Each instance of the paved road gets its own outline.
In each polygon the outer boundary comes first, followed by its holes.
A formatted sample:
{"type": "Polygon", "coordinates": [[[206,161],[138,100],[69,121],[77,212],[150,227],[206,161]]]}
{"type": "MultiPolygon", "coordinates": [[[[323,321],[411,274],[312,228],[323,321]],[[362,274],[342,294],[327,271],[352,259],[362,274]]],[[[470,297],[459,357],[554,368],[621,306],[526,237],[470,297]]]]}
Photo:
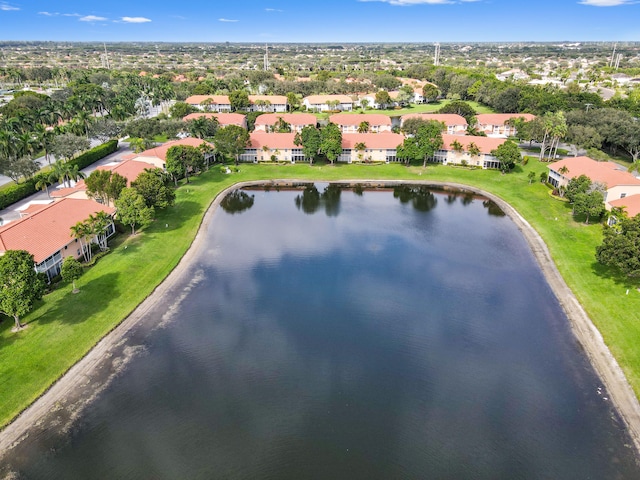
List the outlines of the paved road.
{"type": "MultiPolygon", "coordinates": [[[[0,217],[5,224],[8,222],[16,220],[20,218],[20,213],[16,210],[32,201],[39,200],[48,200],[49,198],[45,191],[40,191],[10,206],[4,210],[0,210],[0,217]]],[[[120,161],[122,157],[132,152],[128,147],[128,144],[123,144],[121,141],[119,150],[98,161],[82,170],[85,175],[88,175],[99,166],[114,162],[120,161]]],[[[59,184],[55,184],[48,188],[50,191],[61,186],[59,184]]]]}

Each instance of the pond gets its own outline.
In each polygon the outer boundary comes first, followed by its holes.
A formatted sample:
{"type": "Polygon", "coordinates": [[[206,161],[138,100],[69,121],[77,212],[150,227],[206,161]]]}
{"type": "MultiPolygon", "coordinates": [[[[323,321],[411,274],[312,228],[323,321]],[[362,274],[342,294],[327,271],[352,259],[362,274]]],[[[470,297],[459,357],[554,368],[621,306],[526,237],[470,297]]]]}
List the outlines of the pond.
{"type": "Polygon", "coordinates": [[[20,479],[76,479],[99,478],[154,479],[416,479],[640,479],[632,443],[599,380],[570,331],[568,322],[517,227],[493,202],[472,193],[409,186],[392,189],[342,189],[318,183],[301,188],[237,190],[215,214],[206,231],[206,240],[183,278],[130,335],[125,345],[140,352],[66,431],[52,429],[22,443],[6,466],[20,479]]]}

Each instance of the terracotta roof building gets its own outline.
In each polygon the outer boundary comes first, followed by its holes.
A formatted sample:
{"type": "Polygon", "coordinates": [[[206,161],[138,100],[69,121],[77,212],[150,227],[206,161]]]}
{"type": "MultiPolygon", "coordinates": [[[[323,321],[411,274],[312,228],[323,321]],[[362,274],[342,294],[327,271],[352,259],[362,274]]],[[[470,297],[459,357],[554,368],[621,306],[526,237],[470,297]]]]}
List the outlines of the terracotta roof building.
{"type": "Polygon", "coordinates": [[[339,126],[343,134],[351,134],[358,133],[360,125],[365,121],[368,125],[368,133],[391,132],[392,126],[391,119],[389,116],[381,114],[334,114],[329,117],[330,122],[334,123],[339,126]]]}
{"type": "Polygon", "coordinates": [[[485,169],[495,169],[500,167],[500,161],[491,154],[491,151],[495,149],[506,141],[506,139],[474,136],[443,134],[443,145],[442,149],[435,153],[434,157],[429,160],[436,163],[459,165],[468,165],[478,167],[485,169]],[[473,154],[474,150],[473,145],[478,148],[479,154],[473,154]]]}
{"type": "Polygon", "coordinates": [[[636,178],[623,167],[613,162],[599,162],[585,156],[579,157],[570,157],[553,163],[548,166],[549,172],[549,182],[556,187],[562,187],[567,185],[571,179],[584,175],[591,179],[592,182],[600,182],[604,184],[607,189],[605,197],[605,202],[609,203],[613,201],[633,195],[640,194],[640,179],[636,178]]]}
{"type": "Polygon", "coordinates": [[[287,111],[287,96],[271,95],[249,95],[249,99],[251,106],[249,111],[272,112],[281,112],[283,113],[287,111]]]}
{"type": "Polygon", "coordinates": [[[406,121],[412,119],[419,119],[427,121],[431,120],[441,122],[445,124],[447,134],[460,135],[466,134],[468,124],[465,118],[460,115],[454,114],[440,114],[419,113],[415,114],[409,114],[401,116],[401,126],[403,126],[406,121]]]}
{"type": "Polygon", "coordinates": [[[292,132],[299,132],[306,126],[317,126],[317,119],[315,115],[302,113],[285,113],[281,114],[273,113],[267,113],[257,117],[255,123],[255,131],[270,132],[275,124],[280,118],[289,124],[291,127],[292,132]]]}
{"type": "Polygon", "coordinates": [[[183,118],[183,121],[188,121],[203,117],[206,118],[215,118],[218,122],[220,127],[225,127],[231,125],[235,125],[247,129],[246,116],[238,113],[191,113],[183,118]]]}
{"type": "Polygon", "coordinates": [[[629,196],[608,202],[606,203],[606,207],[609,211],[612,208],[623,208],[629,218],[632,218],[639,214],[640,214],[640,194],[635,194],[630,196],[629,196]]]}
{"type": "Polygon", "coordinates": [[[132,158],[139,161],[153,164],[155,167],[165,169],[166,163],[166,156],[167,152],[171,147],[179,145],[185,145],[197,147],[204,143],[212,146],[211,144],[201,139],[190,137],[186,138],[167,142],[159,146],[147,150],[135,155],[132,158]]]}
{"type": "Polygon", "coordinates": [[[231,104],[227,95],[194,95],[187,98],[185,102],[192,106],[201,110],[214,111],[216,112],[231,111],[231,104]]]}
{"type": "Polygon", "coordinates": [[[517,130],[512,126],[506,124],[507,121],[513,119],[522,118],[527,121],[530,121],[536,118],[535,115],[524,113],[505,113],[503,114],[480,114],[476,115],[477,121],[477,129],[492,137],[505,138],[517,135],[517,130]]]}
{"type": "Polygon", "coordinates": [[[348,95],[312,95],[304,98],[302,103],[308,110],[323,111],[335,110],[350,111],[353,109],[353,101],[348,95]]]}
{"type": "MultiPolygon", "coordinates": [[[[49,279],[59,274],[62,262],[66,256],[81,257],[83,253],[81,243],[71,236],[71,227],[93,215],[101,211],[113,216],[115,209],[92,200],[64,198],[37,210],[19,220],[0,227],[0,253],[9,250],[26,250],[34,256],[36,271],[45,273],[49,279]]],[[[111,236],[115,231],[113,224],[109,224],[106,231],[107,236],[111,236]]]]}
{"type": "Polygon", "coordinates": [[[405,137],[403,135],[389,132],[383,132],[379,133],[355,133],[342,136],[342,152],[337,161],[350,163],[359,162],[396,162],[397,147],[403,143],[405,137]]]}

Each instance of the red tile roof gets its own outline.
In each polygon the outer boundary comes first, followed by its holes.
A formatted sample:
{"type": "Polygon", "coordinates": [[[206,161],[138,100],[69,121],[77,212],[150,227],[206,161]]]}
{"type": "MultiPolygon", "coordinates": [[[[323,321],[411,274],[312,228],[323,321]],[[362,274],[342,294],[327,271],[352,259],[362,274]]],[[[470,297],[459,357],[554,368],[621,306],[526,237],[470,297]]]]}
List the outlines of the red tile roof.
{"type": "Polygon", "coordinates": [[[214,104],[230,105],[229,97],[226,95],[194,95],[187,98],[185,102],[192,105],[200,105],[204,101],[208,99],[212,99],[214,104]]]}
{"type": "Polygon", "coordinates": [[[246,119],[245,115],[237,113],[206,113],[202,112],[200,113],[192,113],[184,117],[182,121],[189,121],[198,118],[202,117],[207,118],[216,118],[220,126],[235,125],[244,127],[246,124],[246,119]]]}
{"type": "Polygon", "coordinates": [[[249,95],[249,100],[252,105],[258,100],[269,101],[271,105],[287,105],[287,96],[271,95],[249,95]]]}
{"type": "Polygon", "coordinates": [[[526,121],[530,121],[536,118],[535,115],[530,114],[526,113],[506,113],[502,114],[480,114],[476,115],[477,120],[479,125],[504,125],[507,120],[514,118],[518,118],[523,117],[526,121]]]}
{"type": "Polygon", "coordinates": [[[301,126],[310,125],[317,125],[317,118],[315,115],[302,113],[268,113],[260,115],[256,118],[255,125],[274,125],[279,118],[282,118],[283,120],[291,125],[301,126]]]}
{"type": "Polygon", "coordinates": [[[636,215],[640,214],[640,194],[636,194],[623,198],[608,202],[612,207],[624,208],[629,218],[635,217],[636,215]]]}
{"type": "Polygon", "coordinates": [[[621,166],[613,162],[599,162],[585,156],[579,157],[569,157],[549,165],[548,168],[568,179],[572,179],[581,175],[585,175],[593,181],[597,181],[606,184],[607,188],[611,188],[617,185],[640,185],[640,180],[635,177],[621,166]],[[560,174],[559,170],[567,166],[568,172],[564,174],[560,174]]]}
{"type": "Polygon", "coordinates": [[[303,148],[294,144],[295,133],[277,133],[255,132],[250,133],[250,148],[254,148],[259,150],[265,147],[272,149],[286,149],[303,148]]]}
{"type": "Polygon", "coordinates": [[[74,199],[66,198],[55,202],[36,212],[26,217],[0,228],[0,247],[2,251],[19,249],[26,250],[34,255],[35,262],[39,263],[63,248],[72,241],[70,228],[80,221],[84,221],[92,214],[103,211],[111,215],[115,212],[115,208],[100,204],[92,200],[74,199]]]}
{"type": "Polygon", "coordinates": [[[155,157],[160,159],[166,162],[166,154],[169,148],[173,146],[182,145],[186,145],[196,147],[200,146],[203,143],[208,143],[201,139],[190,137],[188,137],[183,139],[172,141],[166,143],[148,150],[142,152],[137,154],[136,158],[141,157],[155,157]]]}
{"type": "Polygon", "coordinates": [[[426,121],[433,120],[443,122],[448,126],[455,126],[462,125],[466,127],[468,124],[465,118],[460,115],[454,114],[439,114],[419,113],[414,114],[408,114],[401,117],[401,124],[410,119],[421,119],[426,121]]]}
{"type": "Polygon", "coordinates": [[[150,169],[157,168],[153,164],[146,162],[133,159],[129,159],[118,163],[114,165],[105,165],[97,167],[98,170],[110,170],[115,173],[117,173],[126,178],[129,184],[137,179],[138,175],[146,169],[150,169]]]}
{"type": "Polygon", "coordinates": [[[354,149],[355,145],[361,142],[365,144],[368,149],[394,149],[398,146],[403,143],[405,137],[400,134],[388,132],[383,132],[379,133],[356,133],[342,136],[342,147],[345,149],[354,149]]]}
{"type": "Polygon", "coordinates": [[[477,136],[443,134],[443,149],[448,150],[453,150],[451,145],[455,140],[462,145],[465,151],[467,151],[470,143],[475,143],[483,154],[488,154],[502,144],[506,142],[506,139],[477,136]]]}
{"type": "Polygon", "coordinates": [[[330,122],[332,122],[338,125],[351,126],[358,126],[363,122],[367,122],[371,125],[391,126],[391,120],[389,116],[381,114],[334,114],[329,117],[330,122]]]}

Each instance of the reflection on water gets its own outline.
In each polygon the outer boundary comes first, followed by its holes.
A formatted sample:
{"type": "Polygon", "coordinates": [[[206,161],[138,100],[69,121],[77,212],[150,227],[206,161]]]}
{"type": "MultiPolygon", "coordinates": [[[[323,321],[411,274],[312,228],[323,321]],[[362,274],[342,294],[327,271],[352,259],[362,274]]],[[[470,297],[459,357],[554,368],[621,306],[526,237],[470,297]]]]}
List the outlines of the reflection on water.
{"type": "Polygon", "coordinates": [[[244,191],[240,190],[234,190],[226,195],[223,199],[220,204],[224,211],[231,214],[240,213],[251,208],[254,203],[254,195],[251,195],[244,191]]]}
{"type": "Polygon", "coordinates": [[[425,478],[461,480],[596,479],[637,479],[640,474],[627,436],[582,351],[578,348],[561,310],[515,225],[506,217],[490,215],[482,197],[440,189],[381,190],[337,194],[324,186],[279,192],[252,189],[253,205],[239,216],[219,210],[208,227],[207,239],[181,283],[168,292],[127,339],[128,347],[144,346],[145,354],[135,359],[79,420],[71,432],[53,432],[27,439],[9,461],[20,479],[71,480],[93,478],[153,479],[408,479],[425,478]],[[329,215],[303,215],[306,194],[317,204],[308,213],[329,207],[329,215]]]}
{"type": "Polygon", "coordinates": [[[307,214],[313,214],[317,212],[320,207],[324,207],[327,216],[337,216],[340,212],[340,199],[343,188],[338,185],[330,184],[325,187],[321,194],[313,183],[312,184],[305,187],[301,194],[295,196],[295,204],[297,208],[307,214]]]}

